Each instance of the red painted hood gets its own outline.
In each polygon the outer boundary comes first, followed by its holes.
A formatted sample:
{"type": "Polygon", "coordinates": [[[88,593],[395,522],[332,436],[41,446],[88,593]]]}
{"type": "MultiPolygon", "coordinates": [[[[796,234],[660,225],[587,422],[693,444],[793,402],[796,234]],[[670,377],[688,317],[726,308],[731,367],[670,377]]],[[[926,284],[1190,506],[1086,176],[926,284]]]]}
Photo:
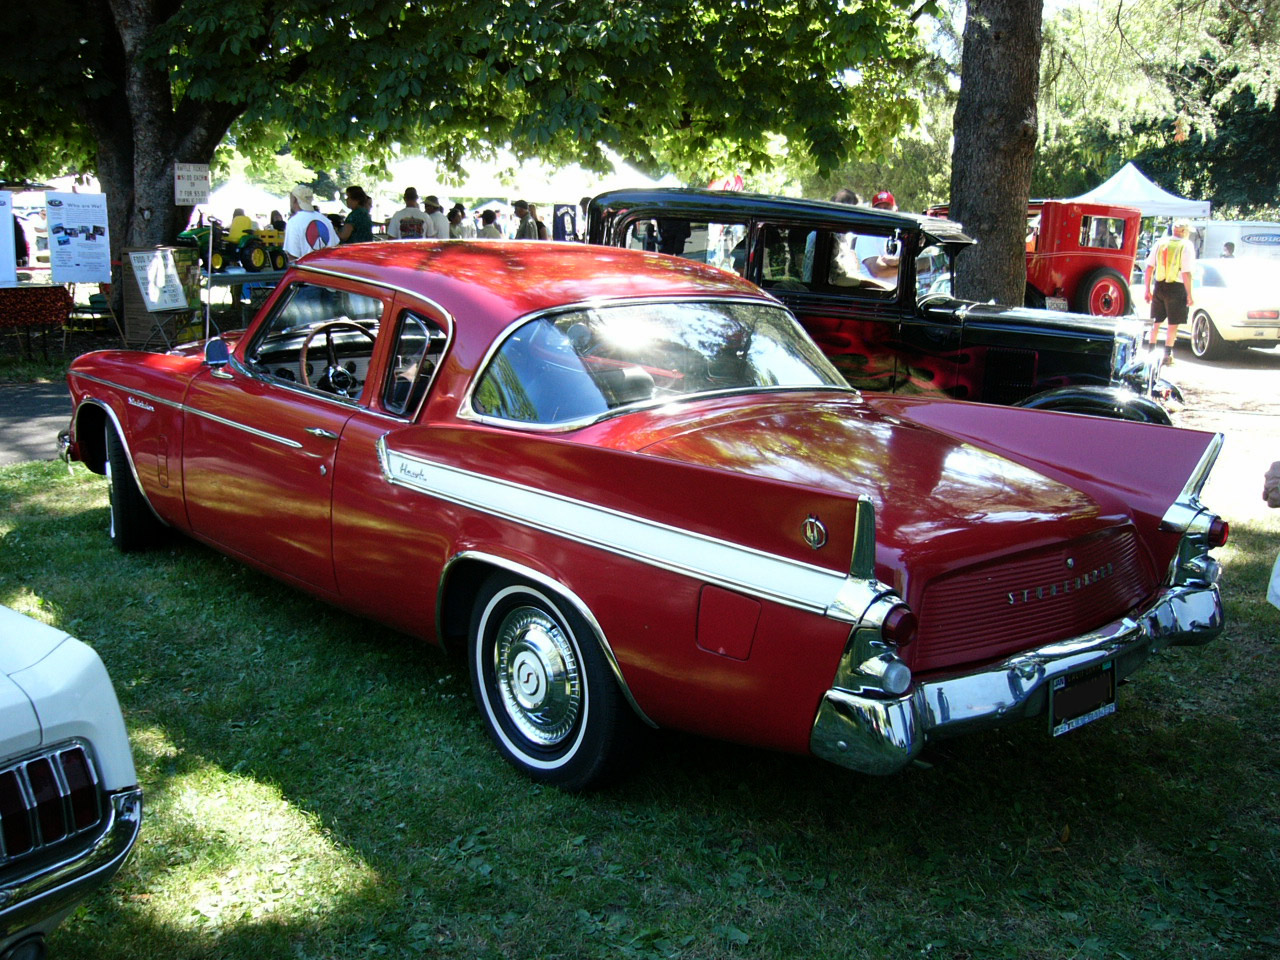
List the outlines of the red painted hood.
{"type": "Polygon", "coordinates": [[[878,559],[882,577],[906,594],[906,573],[928,579],[958,567],[1131,523],[1147,537],[1149,561],[1157,571],[1166,563],[1177,538],[1157,537],[1159,519],[1178,496],[1211,438],[1210,434],[1086,417],[945,401],[790,393],[750,399],[732,398],[686,407],[676,405],[614,420],[597,442],[663,458],[800,484],[820,495],[868,496],[876,507],[878,559]]]}

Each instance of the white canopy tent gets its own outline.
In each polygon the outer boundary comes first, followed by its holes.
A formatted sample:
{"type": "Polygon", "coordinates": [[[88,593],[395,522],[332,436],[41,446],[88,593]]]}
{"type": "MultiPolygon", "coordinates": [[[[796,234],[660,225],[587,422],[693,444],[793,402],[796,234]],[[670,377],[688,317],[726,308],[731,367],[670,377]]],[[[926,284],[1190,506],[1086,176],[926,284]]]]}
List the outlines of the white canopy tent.
{"type": "Polygon", "coordinates": [[[1160,188],[1144,175],[1133,163],[1129,162],[1107,181],[1089,192],[1070,199],[1075,201],[1139,207],[1144,217],[1208,217],[1210,213],[1210,201],[1191,200],[1174,195],[1160,188]]]}
{"type": "Polygon", "coordinates": [[[522,198],[534,203],[562,202],[576,204],[579,198],[619,187],[633,187],[682,185],[674,176],[657,181],[639,172],[606,148],[605,152],[613,167],[613,172],[601,175],[574,165],[558,168],[548,166],[536,160],[522,161],[506,150],[500,150],[493,160],[465,162],[466,175],[460,184],[426,158],[406,158],[390,165],[392,189],[398,192],[413,185],[421,196],[438,195],[443,203],[446,197],[522,198]]]}
{"type": "Polygon", "coordinates": [[[255,185],[240,181],[230,181],[211,193],[208,203],[199,205],[198,209],[219,219],[224,223],[229,223],[234,209],[241,208],[262,226],[266,226],[266,219],[273,210],[279,211],[286,219],[289,215],[289,203],[287,194],[281,198],[255,185]]]}

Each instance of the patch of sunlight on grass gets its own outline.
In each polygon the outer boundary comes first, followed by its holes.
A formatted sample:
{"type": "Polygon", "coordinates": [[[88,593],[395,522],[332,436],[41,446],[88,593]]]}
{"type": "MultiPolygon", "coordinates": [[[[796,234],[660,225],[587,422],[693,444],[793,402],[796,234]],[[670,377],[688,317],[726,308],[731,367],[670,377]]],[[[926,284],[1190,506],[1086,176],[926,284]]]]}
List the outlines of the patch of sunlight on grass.
{"type": "Polygon", "coordinates": [[[263,921],[293,922],[326,915],[340,904],[373,893],[379,875],[354,853],[331,840],[315,816],[298,808],[273,784],[262,783],[186,754],[155,726],[131,732],[149,814],[144,823],[143,840],[137,853],[151,913],[161,922],[183,930],[229,932],[237,926],[263,921]]]}

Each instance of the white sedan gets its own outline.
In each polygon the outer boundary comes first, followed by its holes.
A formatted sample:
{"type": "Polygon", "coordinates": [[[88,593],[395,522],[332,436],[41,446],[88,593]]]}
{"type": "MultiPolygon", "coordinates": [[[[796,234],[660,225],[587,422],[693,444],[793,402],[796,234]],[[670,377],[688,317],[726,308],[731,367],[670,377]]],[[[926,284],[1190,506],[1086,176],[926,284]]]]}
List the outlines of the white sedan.
{"type": "MultiPolygon", "coordinates": [[[[1211,360],[1224,358],[1233,347],[1273,347],[1280,344],[1280,277],[1274,268],[1274,261],[1256,258],[1205,258],[1197,261],[1193,269],[1193,304],[1187,323],[1180,328],[1179,337],[1188,339],[1195,357],[1211,360]]],[[[1139,265],[1131,292],[1136,311],[1140,316],[1149,316],[1149,307],[1144,301],[1144,286],[1139,265]]]]}
{"type": "Polygon", "coordinates": [[[0,957],[42,957],[44,937],[83,899],[113,877],[136,842],[141,822],[142,802],[126,730],[111,682],[99,656],[88,646],[65,633],[0,606],[0,957]]]}

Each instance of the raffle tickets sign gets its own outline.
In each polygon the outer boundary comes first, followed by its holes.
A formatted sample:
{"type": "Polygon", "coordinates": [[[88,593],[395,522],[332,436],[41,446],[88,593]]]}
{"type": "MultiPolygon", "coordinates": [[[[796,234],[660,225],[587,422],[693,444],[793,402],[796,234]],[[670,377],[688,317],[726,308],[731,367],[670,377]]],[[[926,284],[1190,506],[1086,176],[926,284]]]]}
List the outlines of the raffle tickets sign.
{"type": "Polygon", "coordinates": [[[208,203],[211,189],[210,168],[208,164],[175,163],[175,205],[182,206],[208,203]]]}

